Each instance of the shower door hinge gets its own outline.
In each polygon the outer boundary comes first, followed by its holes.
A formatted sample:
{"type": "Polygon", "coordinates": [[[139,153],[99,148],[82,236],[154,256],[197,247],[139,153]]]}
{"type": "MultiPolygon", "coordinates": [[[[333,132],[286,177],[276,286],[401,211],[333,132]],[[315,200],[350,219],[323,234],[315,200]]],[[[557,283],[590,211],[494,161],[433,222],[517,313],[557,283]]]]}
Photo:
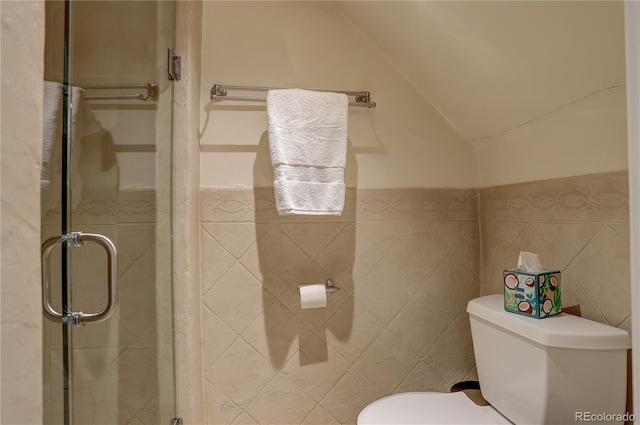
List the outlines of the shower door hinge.
{"type": "Polygon", "coordinates": [[[182,418],[178,418],[176,417],[171,419],[170,425],[183,425],[183,420],[182,418]]]}
{"type": "Polygon", "coordinates": [[[181,79],[181,56],[173,54],[172,49],[168,49],[168,67],[167,71],[169,80],[173,80],[178,81],[181,79]]]}

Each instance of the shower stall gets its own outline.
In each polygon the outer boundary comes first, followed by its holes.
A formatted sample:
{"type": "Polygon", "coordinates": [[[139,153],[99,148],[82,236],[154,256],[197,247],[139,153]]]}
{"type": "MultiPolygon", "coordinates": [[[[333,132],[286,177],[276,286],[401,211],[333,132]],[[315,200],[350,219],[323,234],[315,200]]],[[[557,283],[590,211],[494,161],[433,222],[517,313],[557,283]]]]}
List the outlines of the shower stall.
{"type": "Polygon", "coordinates": [[[44,424],[148,424],[169,423],[175,415],[172,312],[171,171],[173,80],[178,79],[173,65],[177,56],[173,56],[175,3],[170,1],[45,1],[46,17],[43,159],[41,186],[44,333],[43,349],[44,387],[44,424]]]}

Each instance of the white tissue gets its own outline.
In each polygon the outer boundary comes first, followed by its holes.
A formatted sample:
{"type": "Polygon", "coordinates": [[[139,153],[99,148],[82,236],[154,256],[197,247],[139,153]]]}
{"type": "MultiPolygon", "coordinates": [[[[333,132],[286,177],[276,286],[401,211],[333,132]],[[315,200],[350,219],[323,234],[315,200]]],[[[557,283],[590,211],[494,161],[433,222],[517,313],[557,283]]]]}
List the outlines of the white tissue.
{"type": "Polygon", "coordinates": [[[327,296],[326,287],[324,283],[318,283],[320,284],[300,285],[298,289],[301,307],[303,309],[318,308],[327,307],[327,296]]]}
{"type": "Polygon", "coordinates": [[[531,272],[539,272],[544,270],[542,265],[537,254],[524,251],[521,251],[519,255],[518,262],[518,269],[522,271],[531,272]]]}

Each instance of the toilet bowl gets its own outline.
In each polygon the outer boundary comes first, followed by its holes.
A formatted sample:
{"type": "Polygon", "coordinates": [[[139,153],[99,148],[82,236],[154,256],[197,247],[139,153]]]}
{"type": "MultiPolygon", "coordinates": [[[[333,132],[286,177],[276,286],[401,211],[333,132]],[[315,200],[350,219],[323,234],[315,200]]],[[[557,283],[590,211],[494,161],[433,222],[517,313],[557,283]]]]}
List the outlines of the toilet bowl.
{"type": "Polygon", "coordinates": [[[392,395],[375,401],[361,411],[357,419],[357,425],[377,425],[442,424],[453,424],[457,425],[464,424],[499,424],[503,425],[512,424],[491,406],[479,406],[469,399],[463,392],[447,393],[425,392],[412,392],[392,395]]]}
{"type": "Polygon", "coordinates": [[[502,295],[490,295],[470,301],[467,310],[469,314],[477,369],[483,396],[492,406],[478,406],[462,392],[450,393],[417,392],[392,395],[373,402],[361,411],[357,419],[357,425],[393,424],[551,424],[564,425],[576,422],[577,412],[601,412],[623,415],[625,411],[627,373],[626,368],[627,351],[630,347],[630,336],[626,331],[582,318],[565,314],[539,319],[535,319],[505,312],[502,295]]]}

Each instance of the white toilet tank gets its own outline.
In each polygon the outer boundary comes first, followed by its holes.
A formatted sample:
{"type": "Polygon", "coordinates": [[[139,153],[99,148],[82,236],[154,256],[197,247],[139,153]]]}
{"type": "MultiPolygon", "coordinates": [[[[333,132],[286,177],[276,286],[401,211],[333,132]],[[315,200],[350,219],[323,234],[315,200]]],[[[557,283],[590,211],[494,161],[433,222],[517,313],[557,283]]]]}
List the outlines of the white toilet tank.
{"type": "Polygon", "coordinates": [[[514,424],[568,424],[581,422],[577,416],[608,414],[606,423],[623,423],[626,401],[627,367],[627,351],[631,346],[629,334],[623,330],[567,314],[540,319],[529,318],[504,311],[503,295],[490,295],[470,301],[467,308],[470,318],[477,370],[483,397],[514,424]]]}

